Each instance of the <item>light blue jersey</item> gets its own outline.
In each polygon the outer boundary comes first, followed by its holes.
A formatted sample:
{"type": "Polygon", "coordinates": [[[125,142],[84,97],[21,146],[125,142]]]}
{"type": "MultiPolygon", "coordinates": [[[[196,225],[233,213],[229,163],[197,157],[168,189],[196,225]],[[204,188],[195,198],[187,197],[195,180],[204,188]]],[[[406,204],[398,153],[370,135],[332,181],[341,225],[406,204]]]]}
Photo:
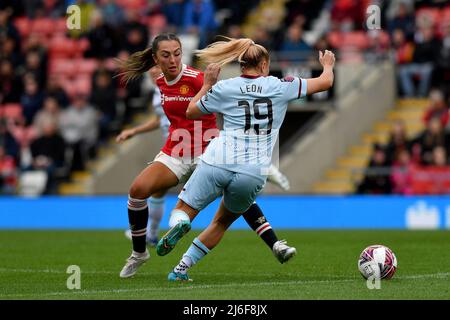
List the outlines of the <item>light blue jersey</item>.
{"type": "Polygon", "coordinates": [[[277,140],[278,134],[286,113],[289,101],[306,96],[307,88],[306,80],[293,77],[288,77],[281,79],[272,76],[264,77],[254,77],[242,76],[220,81],[213,86],[211,90],[196,103],[202,113],[222,113],[224,124],[219,136],[211,141],[201,159],[209,165],[220,167],[232,171],[247,174],[265,181],[271,162],[273,149],[277,140]]]}

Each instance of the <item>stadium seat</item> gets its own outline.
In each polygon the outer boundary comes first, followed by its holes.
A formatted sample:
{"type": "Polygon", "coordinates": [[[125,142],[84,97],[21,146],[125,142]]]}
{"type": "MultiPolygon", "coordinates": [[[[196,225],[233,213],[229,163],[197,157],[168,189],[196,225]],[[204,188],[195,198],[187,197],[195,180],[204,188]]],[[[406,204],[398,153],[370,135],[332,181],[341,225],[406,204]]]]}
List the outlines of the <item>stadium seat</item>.
{"type": "Polygon", "coordinates": [[[167,20],[165,16],[161,14],[157,14],[159,15],[153,15],[149,17],[146,18],[144,22],[148,27],[150,32],[150,34],[155,35],[160,33],[166,28],[167,24],[167,20]]]}
{"type": "Polygon", "coordinates": [[[73,62],[76,64],[77,73],[78,72],[81,74],[88,74],[89,76],[97,69],[98,65],[98,61],[94,59],[78,59],[73,62]]]}
{"type": "Polygon", "coordinates": [[[86,76],[83,75],[76,77],[73,83],[75,90],[76,93],[80,93],[86,95],[90,95],[91,91],[92,81],[90,76],[86,76]]]}
{"type": "Polygon", "coordinates": [[[13,23],[14,25],[18,30],[21,36],[25,38],[30,34],[31,30],[31,21],[26,17],[19,17],[15,19],[13,23]]]}
{"type": "Polygon", "coordinates": [[[50,66],[49,70],[51,74],[55,74],[65,76],[65,77],[74,75],[78,71],[78,67],[75,61],[71,59],[63,59],[57,58],[55,59],[51,59],[49,65],[50,66]]]}
{"type": "Polygon", "coordinates": [[[61,18],[59,19],[55,19],[54,22],[54,33],[52,34],[58,33],[65,34],[67,31],[67,27],[66,20],[65,18],[61,18]]]}
{"type": "Polygon", "coordinates": [[[137,9],[138,10],[145,9],[146,5],[147,5],[145,0],[117,0],[116,3],[118,5],[126,9],[131,10],[137,9]]]}
{"type": "Polygon", "coordinates": [[[76,43],[74,40],[64,37],[57,36],[52,38],[49,44],[49,53],[51,58],[65,58],[72,57],[76,51],[76,43]]]}
{"type": "Polygon", "coordinates": [[[362,31],[356,31],[352,32],[330,32],[328,36],[328,40],[331,46],[337,48],[342,48],[353,47],[359,49],[364,49],[368,47],[368,42],[367,35],[362,31]]]}
{"type": "Polygon", "coordinates": [[[0,106],[0,118],[11,119],[22,119],[23,115],[22,112],[23,110],[22,105],[13,103],[8,103],[10,104],[5,104],[0,106]]]}
{"type": "Polygon", "coordinates": [[[40,19],[35,19],[32,23],[32,30],[35,32],[49,36],[56,30],[55,25],[55,20],[48,18],[38,18],[40,19]]]}
{"type": "Polygon", "coordinates": [[[86,38],[82,38],[78,40],[74,40],[75,45],[74,46],[74,56],[79,57],[83,57],[85,51],[89,49],[90,45],[89,40],[86,39],[86,38]]]}

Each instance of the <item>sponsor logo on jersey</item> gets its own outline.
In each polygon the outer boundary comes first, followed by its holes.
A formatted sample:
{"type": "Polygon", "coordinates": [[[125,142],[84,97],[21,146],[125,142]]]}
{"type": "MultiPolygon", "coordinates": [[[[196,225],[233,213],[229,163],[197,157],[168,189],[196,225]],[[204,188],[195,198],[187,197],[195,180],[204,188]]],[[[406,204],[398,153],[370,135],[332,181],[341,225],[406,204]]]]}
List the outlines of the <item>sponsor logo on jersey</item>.
{"type": "Polygon", "coordinates": [[[171,96],[171,97],[164,95],[164,97],[163,101],[167,101],[165,102],[172,101],[176,101],[189,102],[194,98],[192,97],[176,96],[171,96]]]}

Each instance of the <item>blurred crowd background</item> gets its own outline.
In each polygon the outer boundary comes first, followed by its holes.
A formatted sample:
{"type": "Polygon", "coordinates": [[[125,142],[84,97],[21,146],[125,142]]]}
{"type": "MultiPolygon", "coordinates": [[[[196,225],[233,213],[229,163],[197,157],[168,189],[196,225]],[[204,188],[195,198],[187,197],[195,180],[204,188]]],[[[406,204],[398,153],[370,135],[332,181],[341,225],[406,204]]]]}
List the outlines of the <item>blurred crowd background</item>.
{"type": "MultiPolygon", "coordinates": [[[[148,47],[155,36],[162,32],[174,32],[182,36],[186,61],[196,66],[191,50],[204,47],[219,34],[234,37],[250,37],[271,51],[275,75],[298,73],[303,76],[313,75],[317,67],[317,50],[331,49],[337,53],[338,63],[358,63],[376,64],[381,61],[390,61],[396,66],[398,97],[427,99],[429,106],[423,114],[424,130],[414,137],[407,137],[404,123],[400,119],[394,123],[390,140],[384,144],[374,144],[371,158],[364,176],[354,189],[358,193],[380,193],[413,194],[422,189],[412,189],[410,179],[415,170],[428,166],[441,177],[440,167],[448,166],[450,153],[449,93],[450,81],[450,5],[448,1],[406,1],[298,0],[280,1],[283,14],[275,10],[257,10],[268,1],[182,0],[99,0],[95,1],[33,0],[0,0],[0,189],[2,194],[18,194],[21,176],[34,172],[45,176],[44,194],[58,193],[58,184],[68,180],[73,172],[86,170],[87,162],[99,156],[98,151],[139,113],[147,112],[155,86],[147,75],[124,86],[115,75],[117,71],[114,58],[124,59],[131,54],[148,47]],[[381,8],[381,30],[368,30],[366,24],[366,8],[373,3],[381,8]],[[67,7],[73,4],[81,8],[81,30],[67,30],[67,7]],[[321,17],[324,12],[328,13],[326,24],[321,17]]],[[[424,184],[424,192],[430,189],[424,184]]]]}

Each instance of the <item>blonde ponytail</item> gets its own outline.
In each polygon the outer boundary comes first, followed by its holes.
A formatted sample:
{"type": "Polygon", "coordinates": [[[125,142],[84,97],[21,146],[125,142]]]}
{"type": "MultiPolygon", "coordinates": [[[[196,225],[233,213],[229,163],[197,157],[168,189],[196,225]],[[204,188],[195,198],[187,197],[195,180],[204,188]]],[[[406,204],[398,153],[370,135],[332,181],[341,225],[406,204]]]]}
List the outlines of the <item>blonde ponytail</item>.
{"type": "Polygon", "coordinates": [[[254,41],[248,38],[234,39],[222,36],[226,41],[218,41],[211,44],[203,50],[196,50],[195,54],[199,58],[200,62],[205,64],[216,63],[222,66],[233,61],[238,61],[243,66],[249,66],[256,67],[262,58],[268,59],[269,55],[266,49],[260,45],[254,43],[254,41]]]}

